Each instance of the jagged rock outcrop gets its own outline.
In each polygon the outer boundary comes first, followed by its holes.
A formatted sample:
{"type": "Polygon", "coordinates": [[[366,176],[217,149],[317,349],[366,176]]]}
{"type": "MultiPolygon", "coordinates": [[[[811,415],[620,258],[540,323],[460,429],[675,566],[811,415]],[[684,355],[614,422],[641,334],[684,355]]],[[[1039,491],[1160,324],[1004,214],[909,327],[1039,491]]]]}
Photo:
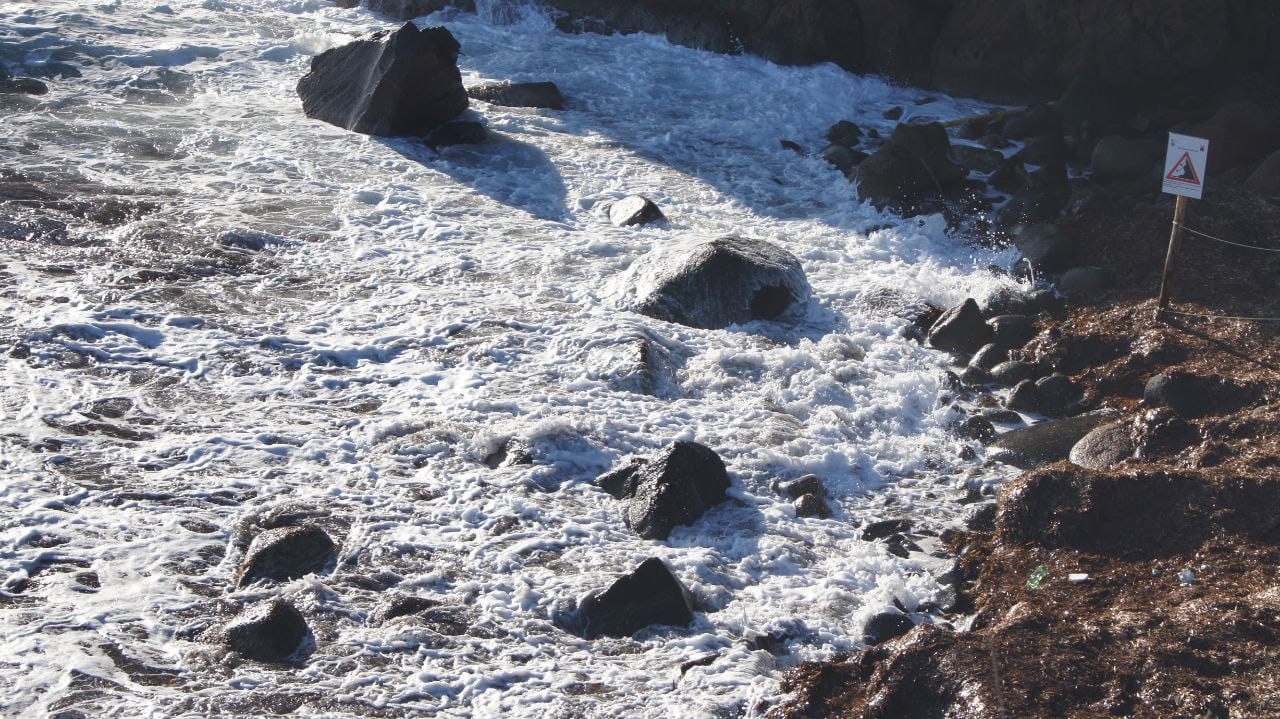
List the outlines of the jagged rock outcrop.
{"type": "Polygon", "coordinates": [[[393,32],[374,34],[313,57],[310,71],[298,83],[297,90],[307,116],[363,134],[386,136],[423,136],[457,116],[467,108],[468,100],[456,62],[460,46],[446,28],[438,27],[420,30],[411,22],[393,32]]]}
{"type": "Polygon", "coordinates": [[[664,562],[656,557],[645,560],[634,572],[616,580],[607,590],[586,600],[580,610],[585,636],[589,638],[600,636],[624,637],[651,625],[687,626],[693,619],[693,604],[689,591],[664,562]]]}

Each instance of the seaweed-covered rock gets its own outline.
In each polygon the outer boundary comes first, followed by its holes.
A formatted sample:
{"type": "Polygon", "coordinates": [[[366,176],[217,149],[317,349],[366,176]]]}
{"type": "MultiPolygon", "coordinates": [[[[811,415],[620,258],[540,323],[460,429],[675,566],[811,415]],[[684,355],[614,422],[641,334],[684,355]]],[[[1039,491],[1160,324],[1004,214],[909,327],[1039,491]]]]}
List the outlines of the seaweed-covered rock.
{"type": "Polygon", "coordinates": [[[391,33],[378,33],[327,51],[313,58],[310,71],[299,82],[297,88],[306,116],[363,134],[386,136],[424,136],[463,112],[469,103],[456,62],[460,46],[446,28],[438,27],[419,30],[412,22],[391,33]]]}

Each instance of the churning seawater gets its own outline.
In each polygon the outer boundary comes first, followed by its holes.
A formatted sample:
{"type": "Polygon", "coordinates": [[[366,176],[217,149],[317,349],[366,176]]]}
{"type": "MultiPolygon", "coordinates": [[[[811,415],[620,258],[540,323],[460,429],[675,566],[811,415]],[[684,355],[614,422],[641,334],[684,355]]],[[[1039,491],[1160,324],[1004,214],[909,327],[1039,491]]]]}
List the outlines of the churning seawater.
{"type": "Polygon", "coordinates": [[[909,608],[938,597],[937,559],[897,556],[859,537],[858,522],[903,514],[935,532],[957,519],[966,490],[998,482],[999,472],[962,458],[944,376],[948,358],[919,346],[896,311],[922,301],[945,305],[1009,285],[983,268],[1010,258],[964,245],[937,216],[903,220],[858,202],[854,186],[822,161],[780,148],[782,138],[819,150],[827,126],[846,118],[887,134],[886,109],[902,105],[911,117],[957,118],[982,106],[848,74],[833,66],[792,68],[676,47],[654,36],[567,35],[527,8],[483,3],[480,15],[444,12],[418,22],[446,25],[461,42],[464,82],[554,80],[569,100],[563,112],[472,106],[492,131],[488,143],[435,152],[412,140],[363,137],[304,117],[293,88],[314,54],[393,21],[319,0],[10,0],[0,6],[0,60],[20,73],[52,76],[48,96],[0,101],[0,418],[0,687],[0,713],[102,716],[254,715],[277,709],[318,716],[643,717],[755,716],[785,667],[857,647],[865,619],[897,602],[909,608]],[[618,308],[629,265],[655,246],[731,233],[773,241],[800,257],[815,293],[802,323],[704,331],[659,322],[618,308]],[[677,439],[696,439],[722,454],[733,478],[730,500],[663,542],[641,540],[622,524],[622,506],[590,482],[624,456],[648,453],[677,439]],[[652,555],[665,559],[696,595],[700,611],[689,629],[654,628],[629,639],[583,640],[559,628],[578,601],[652,555]],[[245,526],[273,511],[312,514],[341,544],[337,569],[269,589],[233,590],[245,526]],[[297,667],[237,662],[199,633],[245,603],[274,594],[291,598],[309,619],[316,644],[297,667]],[[810,472],[826,480],[836,517],[802,520],[773,485],[810,472]],[[607,203],[635,192],[655,198],[671,218],[668,226],[618,229],[607,222],[607,203]],[[391,591],[438,600],[445,623],[374,622],[375,610],[391,591]],[[639,393],[626,373],[638,339],[655,343],[669,372],[656,395],[639,393]],[[511,440],[526,447],[533,464],[484,463],[511,440]]]}

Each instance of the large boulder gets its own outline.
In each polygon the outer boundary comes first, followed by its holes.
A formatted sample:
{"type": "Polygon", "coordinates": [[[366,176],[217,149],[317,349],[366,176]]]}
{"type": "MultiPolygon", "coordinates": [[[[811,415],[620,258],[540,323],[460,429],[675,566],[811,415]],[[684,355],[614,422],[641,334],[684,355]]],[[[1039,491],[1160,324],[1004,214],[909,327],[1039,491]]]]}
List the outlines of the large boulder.
{"type": "Polygon", "coordinates": [[[1091,157],[1091,164],[1094,174],[1102,180],[1123,180],[1132,179],[1150,173],[1159,160],[1158,152],[1152,152],[1152,148],[1145,143],[1118,136],[1108,136],[1103,138],[1095,145],[1091,157]]]}
{"type": "Polygon", "coordinates": [[[632,573],[618,579],[605,591],[584,601],[580,611],[585,636],[590,639],[599,636],[626,637],[641,629],[653,625],[687,626],[693,619],[693,603],[689,592],[663,561],[657,558],[649,558],[632,573]]]}
{"type": "Polygon", "coordinates": [[[1075,445],[1092,430],[1109,419],[1107,414],[1097,413],[1051,422],[1047,422],[1013,430],[999,436],[992,444],[994,451],[992,458],[1019,468],[1028,469],[1045,465],[1067,458],[1075,445]]]}
{"type": "Polygon", "coordinates": [[[1280,127],[1272,113],[1252,101],[1240,101],[1223,106],[1209,119],[1203,123],[1188,128],[1184,134],[1210,140],[1207,173],[1214,174],[1256,161],[1274,150],[1280,142],[1280,127]]]}
{"type": "Polygon", "coordinates": [[[917,124],[904,123],[897,126],[885,144],[858,166],[856,177],[862,198],[878,202],[904,201],[925,194],[944,194],[947,189],[965,177],[966,171],[949,159],[950,142],[945,129],[940,123],[917,124]]]}
{"type": "Polygon", "coordinates": [[[1267,197],[1280,197],[1280,150],[1268,156],[1261,164],[1249,177],[1245,183],[1245,188],[1253,193],[1267,197]]]}
{"type": "Polygon", "coordinates": [[[280,527],[264,531],[256,536],[249,546],[240,567],[237,583],[241,587],[260,581],[288,581],[308,574],[321,572],[334,562],[336,557],[336,545],[324,530],[314,524],[280,527]]]}
{"type": "Polygon", "coordinates": [[[224,640],[230,648],[248,658],[269,662],[282,662],[295,652],[309,631],[305,620],[299,611],[285,600],[275,599],[250,606],[227,624],[223,629],[224,640]]]}
{"type": "Polygon", "coordinates": [[[778,320],[808,299],[811,290],[798,259],[785,250],[764,241],[731,236],[692,244],[677,244],[656,250],[638,261],[632,271],[627,303],[630,309],[657,319],[704,329],[716,329],[757,320],[778,320]]]}
{"type": "Polygon", "coordinates": [[[596,483],[614,496],[628,501],[625,521],[630,528],[645,539],[666,539],[676,526],[692,524],[710,508],[724,500],[730,481],[723,461],[710,449],[694,442],[677,441],[652,458],[633,460],[621,468],[601,476],[596,483]]]}
{"type": "Polygon", "coordinates": [[[460,46],[446,28],[437,27],[420,30],[412,23],[408,23],[392,33],[379,33],[327,51],[313,58],[310,71],[299,82],[297,88],[306,116],[364,134],[386,136],[423,136],[465,111],[468,101],[456,62],[460,46]]]}

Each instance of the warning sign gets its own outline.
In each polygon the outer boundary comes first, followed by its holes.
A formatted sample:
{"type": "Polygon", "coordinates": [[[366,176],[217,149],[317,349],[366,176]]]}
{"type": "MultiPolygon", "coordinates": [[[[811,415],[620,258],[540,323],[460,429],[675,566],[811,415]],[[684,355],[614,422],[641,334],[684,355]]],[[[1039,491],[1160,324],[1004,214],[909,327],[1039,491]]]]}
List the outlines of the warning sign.
{"type": "Polygon", "coordinates": [[[1163,192],[1197,199],[1202,199],[1209,141],[1204,139],[1171,133],[1166,160],[1163,187],[1163,192]]]}

